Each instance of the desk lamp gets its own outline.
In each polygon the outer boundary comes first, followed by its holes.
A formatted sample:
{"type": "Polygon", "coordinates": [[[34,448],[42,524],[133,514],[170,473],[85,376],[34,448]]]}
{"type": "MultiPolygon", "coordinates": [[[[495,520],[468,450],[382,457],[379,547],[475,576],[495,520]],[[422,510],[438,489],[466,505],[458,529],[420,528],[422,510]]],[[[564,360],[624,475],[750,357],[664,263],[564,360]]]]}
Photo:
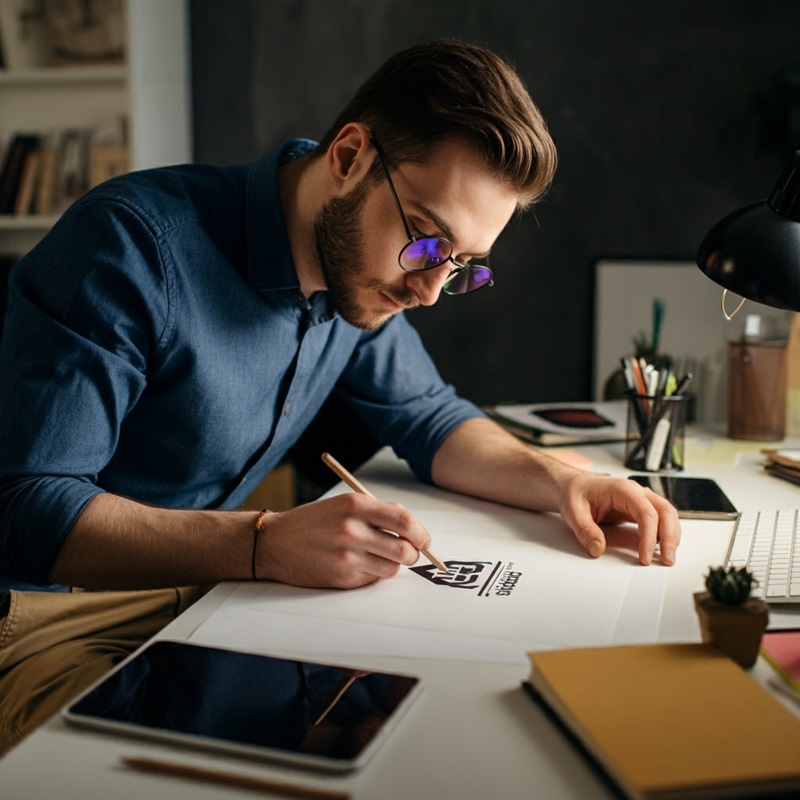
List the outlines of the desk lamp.
{"type": "MultiPolygon", "coordinates": [[[[697,264],[705,275],[726,289],[746,299],[778,308],[800,311],[800,149],[785,167],[767,200],[752,203],[726,216],[712,228],[701,243],[697,256],[697,264]]],[[[738,309],[730,315],[725,312],[723,295],[723,312],[729,319],[738,309]]]]}

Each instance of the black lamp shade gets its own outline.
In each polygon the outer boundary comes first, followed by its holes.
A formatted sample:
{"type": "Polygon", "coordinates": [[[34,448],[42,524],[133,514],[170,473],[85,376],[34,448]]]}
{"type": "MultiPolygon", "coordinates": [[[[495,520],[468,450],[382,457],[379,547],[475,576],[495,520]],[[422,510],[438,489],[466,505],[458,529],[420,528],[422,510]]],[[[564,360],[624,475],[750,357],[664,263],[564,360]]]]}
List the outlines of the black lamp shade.
{"type": "Polygon", "coordinates": [[[753,301],[779,308],[800,311],[800,150],[784,169],[768,200],[757,202],[731,213],[715,225],[705,237],[698,250],[697,263],[704,274],[726,289],[753,301]]]}

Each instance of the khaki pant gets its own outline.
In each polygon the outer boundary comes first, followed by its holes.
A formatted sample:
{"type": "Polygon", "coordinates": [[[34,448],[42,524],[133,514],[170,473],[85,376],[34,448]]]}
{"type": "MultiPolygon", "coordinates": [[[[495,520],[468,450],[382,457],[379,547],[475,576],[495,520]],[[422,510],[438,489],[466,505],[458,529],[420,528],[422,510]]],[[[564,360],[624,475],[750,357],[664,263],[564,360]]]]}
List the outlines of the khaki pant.
{"type": "Polygon", "coordinates": [[[150,591],[88,592],[63,593],[10,591],[0,602],[0,757],[87,687],[165,626],[177,615],[203,594],[207,587],[183,587],[150,591]]]}

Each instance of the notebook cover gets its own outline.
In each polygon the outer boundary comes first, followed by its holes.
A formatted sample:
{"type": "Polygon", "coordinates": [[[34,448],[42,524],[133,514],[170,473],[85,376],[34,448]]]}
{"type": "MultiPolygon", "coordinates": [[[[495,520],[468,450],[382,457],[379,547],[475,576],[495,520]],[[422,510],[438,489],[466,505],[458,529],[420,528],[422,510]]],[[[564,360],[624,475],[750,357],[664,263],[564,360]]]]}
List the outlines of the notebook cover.
{"type": "Polygon", "coordinates": [[[617,442],[626,440],[626,425],[627,399],[614,401],[588,402],[516,403],[502,403],[484,409],[488,416],[496,421],[512,433],[525,441],[541,446],[617,442]],[[556,412],[581,411],[586,410],[596,412],[610,423],[594,427],[573,426],[552,422],[538,415],[537,411],[556,412]]]}
{"type": "Polygon", "coordinates": [[[629,797],[650,800],[665,798],[715,798],[759,796],[800,789],[800,721],[745,671],[709,644],[655,644],[543,651],[528,654],[532,665],[529,680],[534,689],[629,797]]]}

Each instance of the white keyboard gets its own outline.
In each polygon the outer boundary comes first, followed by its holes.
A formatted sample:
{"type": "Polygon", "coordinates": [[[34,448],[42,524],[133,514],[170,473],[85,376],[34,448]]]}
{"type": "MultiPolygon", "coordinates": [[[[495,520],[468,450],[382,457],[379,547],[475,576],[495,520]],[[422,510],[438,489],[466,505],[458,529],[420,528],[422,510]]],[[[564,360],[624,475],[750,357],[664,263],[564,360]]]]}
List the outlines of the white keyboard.
{"type": "Polygon", "coordinates": [[[726,566],[747,566],[758,582],[751,592],[751,596],[760,597],[770,603],[800,603],[800,509],[782,509],[740,512],[726,558],[726,566]]]}

